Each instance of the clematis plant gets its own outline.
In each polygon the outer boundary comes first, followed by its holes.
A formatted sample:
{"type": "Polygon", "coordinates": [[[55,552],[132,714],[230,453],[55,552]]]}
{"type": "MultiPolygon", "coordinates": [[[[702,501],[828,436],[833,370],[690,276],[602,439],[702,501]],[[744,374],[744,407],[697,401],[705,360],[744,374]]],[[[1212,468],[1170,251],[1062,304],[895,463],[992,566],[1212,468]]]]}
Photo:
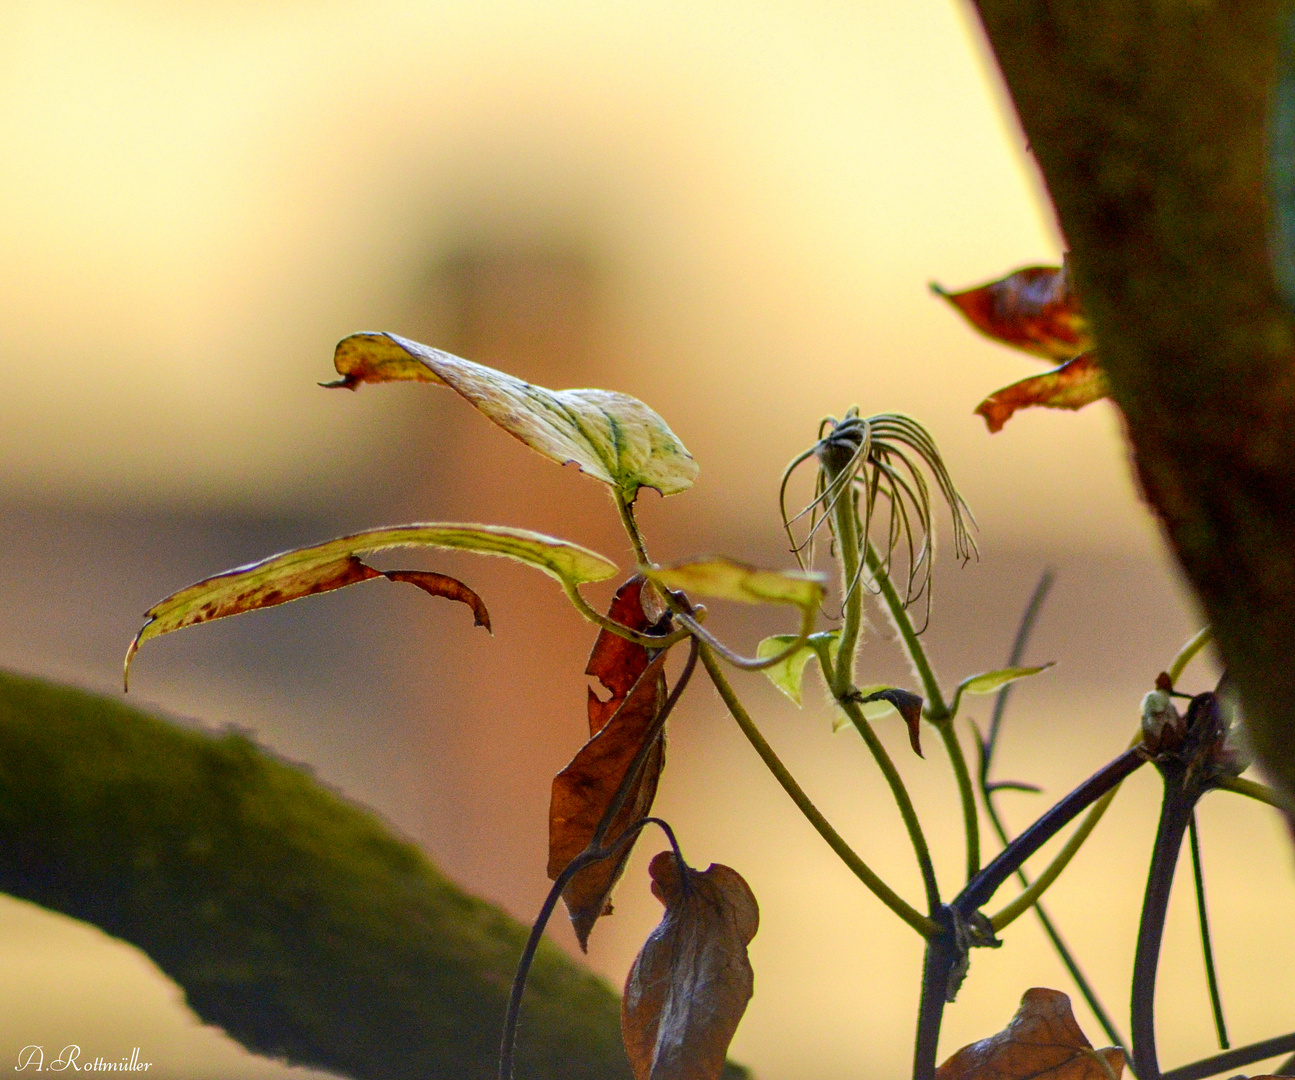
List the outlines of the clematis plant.
{"type": "MultiPolygon", "coordinates": [[[[393,334],[361,332],[342,340],[335,352],[336,389],[403,380],[449,387],[516,439],[559,465],[571,464],[605,486],[636,560],[604,614],[584,599],[582,587],[623,573],[612,560],[572,541],[497,524],[421,523],[375,529],[280,554],[200,581],[153,605],[126,655],[126,675],[141,644],[171,631],[383,577],[468,606],[477,625],[491,628],[487,604],[469,584],[441,573],[417,570],[379,571],[364,558],[387,549],[453,549],[509,558],[543,571],[597,631],[586,670],[602,688],[588,691],[589,738],[552,782],[547,873],[553,884],[521,956],[501,1039],[500,1078],[511,1079],[523,989],[541,934],[561,901],[583,947],[606,914],[630,853],[645,828],[661,828],[670,846],[650,862],[651,887],[665,911],[628,974],[621,1023],[628,1060],[637,1080],[717,1080],[755,983],[746,950],[760,923],[756,897],[737,871],[719,864],[700,871],[687,865],[673,827],[651,814],[665,755],[666,723],[700,668],[753,748],[797,808],[865,888],[926,943],[917,997],[914,1080],[1015,1080],[1044,1075],[1084,1080],[1118,1077],[1129,1051],[1038,902],[1096,826],[1127,775],[1151,760],[1166,779],[1165,809],[1153,859],[1134,972],[1133,1049],[1139,1080],[1155,1080],[1154,984],[1169,887],[1184,831],[1195,837],[1193,808],[1203,793],[1222,788],[1273,802],[1272,793],[1237,776],[1242,766],[1231,708],[1220,691],[1183,695],[1176,687],[1188,662],[1208,641],[1208,631],[1195,638],[1156,680],[1136,742],[1012,839],[1003,830],[993,796],[1025,784],[991,779],[1007,687],[1050,666],[1022,664],[1026,638],[1048,583],[1035,594],[1007,666],[941,685],[920,640],[929,618],[938,511],[948,515],[956,559],[974,557],[973,519],[934,440],[918,421],[896,413],[863,414],[856,408],[822,422],[815,439],[789,466],[779,487],[782,522],[797,566],[761,569],[724,556],[700,556],[666,567],[653,562],[633,509],[643,486],[670,497],[691,488],[699,467],[661,416],[633,397],[599,389],[550,390],[393,334]],[[905,897],[880,876],[820,811],[758,728],[731,676],[759,672],[800,706],[806,669],[819,671],[838,727],[853,728],[883,775],[902,818],[923,883],[921,898],[905,897]],[[1064,993],[1032,988],[1005,1033],[965,1049],[935,1070],[942,1011],[968,975],[973,949],[1000,945],[999,934],[1031,908],[1037,912],[1115,1048],[1096,1053],[1075,1024],[1064,993]],[[944,746],[962,808],[965,865],[957,895],[942,894],[930,848],[901,770],[876,732],[899,717],[917,755],[928,724],[944,746]],[[792,625],[745,653],[713,630],[702,600],[789,608],[792,625]],[[887,613],[916,674],[914,687],[862,680],[865,614],[870,603],[887,613]],[[998,694],[998,709],[986,734],[958,723],[966,695],[998,694]],[[1086,815],[1050,863],[1033,881],[1021,870],[1025,860],[1081,814],[1086,815]],[[977,789],[1001,842],[995,857],[984,859],[977,789]],[[789,496],[806,468],[813,469],[812,493],[801,507],[789,496]],[[990,903],[1013,878],[1021,888],[995,911],[990,903]],[[974,778],[964,743],[978,754],[974,778]],[[1191,701],[1182,717],[1175,698],[1191,701]]],[[[1031,268],[992,285],[948,297],[981,329],[1037,355],[1066,362],[1049,374],[1000,391],[979,408],[994,430],[1022,404],[1073,404],[1103,387],[1084,321],[1063,269],[1031,268]]],[[[1235,1053],[1166,1076],[1191,1080],[1261,1059],[1235,1053]]],[[[1220,1039],[1227,1040],[1215,992],[1220,1039]]]]}

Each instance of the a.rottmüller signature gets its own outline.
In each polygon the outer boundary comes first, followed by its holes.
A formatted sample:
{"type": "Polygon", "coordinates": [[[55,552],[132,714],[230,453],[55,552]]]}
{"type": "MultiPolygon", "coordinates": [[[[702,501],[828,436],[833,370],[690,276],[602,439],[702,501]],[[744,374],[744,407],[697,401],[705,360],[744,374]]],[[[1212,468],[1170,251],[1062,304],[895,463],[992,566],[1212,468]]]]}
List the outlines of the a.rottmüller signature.
{"type": "Polygon", "coordinates": [[[79,1045],[71,1044],[62,1048],[57,1057],[48,1058],[42,1046],[33,1044],[25,1047],[19,1052],[15,1072],[102,1072],[106,1071],[143,1072],[150,1068],[151,1063],[139,1060],[139,1047],[133,1048],[129,1056],[111,1060],[98,1056],[91,1059],[84,1055],[79,1045]]]}

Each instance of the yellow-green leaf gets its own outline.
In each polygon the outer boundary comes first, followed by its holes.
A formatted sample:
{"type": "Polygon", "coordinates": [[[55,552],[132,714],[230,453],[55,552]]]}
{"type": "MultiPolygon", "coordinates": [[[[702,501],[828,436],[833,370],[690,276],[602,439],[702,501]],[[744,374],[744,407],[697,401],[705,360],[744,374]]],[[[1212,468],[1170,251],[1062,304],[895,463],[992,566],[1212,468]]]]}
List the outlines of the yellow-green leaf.
{"type": "Polygon", "coordinates": [[[805,610],[816,608],[823,596],[825,576],[819,573],[796,570],[776,571],[761,569],[720,556],[711,556],[649,571],[646,575],[657,584],[673,590],[680,590],[693,594],[749,603],[778,603],[793,604],[805,610]]]}
{"type": "MultiPolygon", "coordinates": [[[[803,673],[806,663],[818,652],[811,643],[818,641],[825,642],[830,660],[834,662],[838,652],[840,630],[833,630],[809,636],[804,646],[774,665],[763,670],[765,674],[777,688],[799,706],[802,702],[803,673]]],[[[785,650],[798,640],[798,635],[782,634],[768,637],[759,643],[756,654],[761,660],[777,655],[785,650]]]]}
{"type": "Polygon", "coordinates": [[[642,402],[628,395],[597,389],[548,390],[499,371],[389,333],[359,333],[343,339],[336,348],[334,365],[341,378],[328,386],[355,389],[360,383],[411,380],[450,386],[494,422],[534,450],[560,464],[575,463],[584,472],[620,490],[626,501],[633,501],[639,487],[650,487],[667,496],[689,489],[698,474],[698,465],[661,417],[642,402]]]}
{"type": "Polygon", "coordinates": [[[260,608],[273,606],[372,578],[377,573],[360,561],[358,554],[394,548],[422,547],[460,549],[507,557],[532,565],[570,586],[607,579],[618,571],[614,563],[588,549],[529,530],[476,524],[414,524],[364,532],[284,553],[197,582],[164,599],[144,613],[147,620],[130,645],[125,661],[126,676],[135,651],[146,641],[177,629],[260,608]]]}
{"type": "Polygon", "coordinates": [[[1035,667],[1012,667],[993,671],[969,677],[958,686],[958,692],[982,695],[992,693],[1010,683],[1023,678],[1035,675],[1054,665],[1050,663],[1035,667]]]}

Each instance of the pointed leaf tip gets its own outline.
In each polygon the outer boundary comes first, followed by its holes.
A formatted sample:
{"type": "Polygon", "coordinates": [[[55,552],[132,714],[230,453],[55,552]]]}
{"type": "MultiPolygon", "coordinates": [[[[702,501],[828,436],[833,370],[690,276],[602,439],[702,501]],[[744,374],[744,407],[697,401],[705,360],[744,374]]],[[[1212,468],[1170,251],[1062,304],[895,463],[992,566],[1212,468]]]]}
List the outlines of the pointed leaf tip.
{"type": "Polygon", "coordinates": [[[726,1052],[751,997],[754,979],[746,948],[759,928],[758,902],[740,874],[725,865],[713,864],[702,873],[682,865],[671,850],[655,855],[649,867],[653,892],[665,906],[663,917],[637,957],[627,979],[622,1004],[622,1035],[636,1080],[718,1080],[724,1068],[726,1052]]]}
{"type": "Polygon", "coordinates": [[[860,701],[860,705],[877,701],[886,701],[895,707],[907,725],[911,748],[920,757],[924,757],[920,744],[920,736],[922,712],[924,701],[922,697],[909,691],[897,688],[884,688],[863,696],[860,701]]]}
{"type": "Polygon", "coordinates": [[[1030,407],[1041,407],[1076,410],[1110,395],[1109,382],[1094,352],[1086,352],[1043,374],[1029,377],[1000,389],[981,402],[974,411],[985,419],[990,433],[998,433],[1017,410],[1030,407]]]}
{"type": "Polygon", "coordinates": [[[165,598],[145,613],[146,621],[129,648],[124,663],[126,681],[131,663],[141,644],[163,634],[197,624],[287,602],[383,576],[417,585],[425,591],[470,605],[479,624],[489,628],[489,615],[479,597],[455,578],[415,571],[394,571],[386,575],[362,562],[357,553],[412,547],[458,549],[506,557],[532,565],[569,586],[602,580],[617,572],[615,564],[588,549],[535,532],[498,526],[453,523],[408,525],[368,531],[284,553],[204,579],[165,598]]]}
{"type": "Polygon", "coordinates": [[[560,464],[575,463],[581,471],[620,490],[626,501],[633,501],[640,487],[652,488],[667,496],[690,488],[698,475],[698,465],[662,418],[644,403],[628,395],[597,389],[548,390],[507,374],[390,333],[358,333],[340,341],[333,362],[341,378],[328,386],[354,389],[363,383],[410,380],[450,386],[496,424],[537,452],[560,464]]]}
{"type": "Polygon", "coordinates": [[[980,695],[990,694],[1015,681],[1036,675],[1056,665],[1054,661],[1042,665],[1031,667],[1011,667],[988,672],[969,677],[960,684],[959,688],[961,692],[980,695]]]}
{"type": "Polygon", "coordinates": [[[1066,267],[1033,266],[1022,269],[985,285],[958,292],[949,292],[932,282],[932,291],[947,300],[979,331],[992,339],[1056,363],[1067,360],[1093,347],[1088,322],[1083,314],[1066,267]]]}

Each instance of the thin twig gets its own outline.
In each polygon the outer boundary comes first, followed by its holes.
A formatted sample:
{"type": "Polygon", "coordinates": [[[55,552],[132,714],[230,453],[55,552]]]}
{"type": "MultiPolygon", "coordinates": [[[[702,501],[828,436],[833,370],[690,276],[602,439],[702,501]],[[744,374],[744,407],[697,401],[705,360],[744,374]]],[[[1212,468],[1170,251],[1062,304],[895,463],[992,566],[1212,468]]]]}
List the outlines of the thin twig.
{"type": "MultiPolygon", "coordinates": [[[[1295,1032],[1238,1048],[1163,1073],[1160,1080],[1199,1080],[1244,1067],[1259,1061],[1295,1050],[1295,1032]]],[[[1281,1070],[1273,1075],[1288,1075],[1281,1070]]]]}
{"type": "Polygon", "coordinates": [[[1196,816],[1194,810],[1189,820],[1188,831],[1192,862],[1203,956],[1213,1015],[1220,1048],[1225,1051],[1230,1047],[1224,1018],[1211,941],[1196,816]]]}

